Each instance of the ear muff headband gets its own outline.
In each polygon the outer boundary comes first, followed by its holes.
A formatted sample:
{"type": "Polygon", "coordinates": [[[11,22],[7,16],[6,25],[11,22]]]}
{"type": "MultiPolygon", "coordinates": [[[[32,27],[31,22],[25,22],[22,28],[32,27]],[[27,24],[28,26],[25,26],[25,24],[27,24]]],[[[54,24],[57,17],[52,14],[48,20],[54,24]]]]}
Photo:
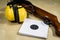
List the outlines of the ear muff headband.
{"type": "Polygon", "coordinates": [[[15,22],[19,22],[19,18],[18,7],[13,5],[12,7],[13,7],[14,14],[15,22]]]}

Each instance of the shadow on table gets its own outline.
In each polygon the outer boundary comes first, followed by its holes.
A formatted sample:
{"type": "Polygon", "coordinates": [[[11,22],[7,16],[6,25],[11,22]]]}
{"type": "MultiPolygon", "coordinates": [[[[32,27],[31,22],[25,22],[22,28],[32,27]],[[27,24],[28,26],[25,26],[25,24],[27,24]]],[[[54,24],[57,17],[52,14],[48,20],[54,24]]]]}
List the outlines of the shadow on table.
{"type": "Polygon", "coordinates": [[[2,24],[6,23],[6,18],[5,20],[4,12],[1,12],[0,15],[0,24],[2,24]]]}
{"type": "Polygon", "coordinates": [[[53,35],[53,36],[57,37],[60,37],[60,36],[57,35],[56,32],[55,27],[51,25],[51,27],[50,27],[52,31],[53,35]]]}

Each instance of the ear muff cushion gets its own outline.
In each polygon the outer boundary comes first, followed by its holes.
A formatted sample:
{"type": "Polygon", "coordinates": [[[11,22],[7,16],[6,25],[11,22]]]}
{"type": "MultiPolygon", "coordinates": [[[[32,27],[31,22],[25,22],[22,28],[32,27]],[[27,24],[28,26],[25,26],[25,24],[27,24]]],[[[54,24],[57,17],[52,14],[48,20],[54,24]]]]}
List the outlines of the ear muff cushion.
{"type": "Polygon", "coordinates": [[[23,6],[22,8],[20,8],[18,9],[19,15],[19,21],[22,22],[27,18],[27,12],[23,6]]]}
{"type": "Polygon", "coordinates": [[[5,15],[6,19],[8,19],[10,21],[14,21],[15,20],[14,16],[14,12],[12,6],[10,9],[10,6],[7,6],[5,10],[5,15]]]}

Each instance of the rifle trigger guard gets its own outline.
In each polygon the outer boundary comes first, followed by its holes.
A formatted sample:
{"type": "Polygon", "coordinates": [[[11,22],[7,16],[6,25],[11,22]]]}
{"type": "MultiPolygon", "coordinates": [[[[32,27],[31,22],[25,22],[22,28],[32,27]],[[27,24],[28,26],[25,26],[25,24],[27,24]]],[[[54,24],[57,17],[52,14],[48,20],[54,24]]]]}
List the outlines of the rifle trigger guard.
{"type": "Polygon", "coordinates": [[[52,22],[47,18],[43,18],[44,23],[48,25],[52,24],[52,22]]]}

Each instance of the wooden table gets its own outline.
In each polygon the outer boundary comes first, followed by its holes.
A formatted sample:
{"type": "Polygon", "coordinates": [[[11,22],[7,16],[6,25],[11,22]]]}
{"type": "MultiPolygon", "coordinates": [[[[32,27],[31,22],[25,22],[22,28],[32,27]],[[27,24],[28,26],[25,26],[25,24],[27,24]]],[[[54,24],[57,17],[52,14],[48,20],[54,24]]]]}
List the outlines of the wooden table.
{"type": "MultiPolygon", "coordinates": [[[[4,16],[4,9],[3,7],[0,11],[0,40],[44,40],[46,39],[37,38],[25,36],[19,35],[18,32],[22,24],[14,23],[12,23],[6,20],[4,16]]],[[[60,1],[58,0],[28,0],[30,1],[35,5],[53,14],[57,16],[60,23],[60,1]]],[[[48,37],[46,40],[60,40],[60,37],[58,37],[55,35],[53,26],[52,26],[49,28],[48,37]]],[[[30,14],[29,17],[29,18],[37,20],[41,20],[40,19],[30,14]]],[[[2,5],[5,6],[6,6],[6,4],[2,5]]],[[[5,0],[3,0],[3,1],[4,1],[5,0]]],[[[1,7],[1,6],[0,5],[0,7],[1,7]]]]}

